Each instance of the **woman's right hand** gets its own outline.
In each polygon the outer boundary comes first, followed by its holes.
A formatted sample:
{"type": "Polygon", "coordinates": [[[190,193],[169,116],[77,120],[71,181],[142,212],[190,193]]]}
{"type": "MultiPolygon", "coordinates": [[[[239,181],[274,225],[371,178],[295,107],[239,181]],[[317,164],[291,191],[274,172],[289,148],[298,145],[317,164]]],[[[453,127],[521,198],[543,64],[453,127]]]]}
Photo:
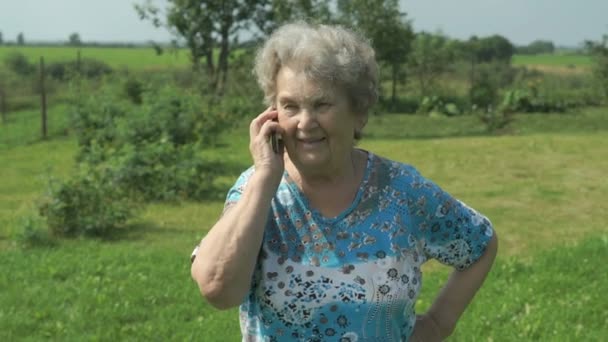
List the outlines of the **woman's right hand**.
{"type": "Polygon", "coordinates": [[[256,173],[259,172],[267,172],[269,176],[273,178],[278,184],[283,174],[284,170],[283,148],[281,146],[279,153],[275,153],[272,148],[270,140],[271,134],[275,132],[278,136],[282,136],[283,131],[277,121],[272,121],[278,117],[278,111],[271,106],[253,120],[250,125],[250,143],[249,147],[253,160],[256,173]]]}

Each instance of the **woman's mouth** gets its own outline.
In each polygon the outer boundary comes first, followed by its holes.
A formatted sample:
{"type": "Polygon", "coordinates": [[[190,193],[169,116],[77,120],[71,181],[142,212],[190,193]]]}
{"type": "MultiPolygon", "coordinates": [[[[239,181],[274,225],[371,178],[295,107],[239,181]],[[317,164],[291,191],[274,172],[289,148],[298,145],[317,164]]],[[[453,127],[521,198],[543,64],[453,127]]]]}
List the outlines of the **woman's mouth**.
{"type": "Polygon", "coordinates": [[[314,148],[322,144],[326,139],[325,137],[320,137],[322,138],[316,138],[310,139],[312,138],[302,139],[298,139],[299,143],[305,148],[314,148]]]}

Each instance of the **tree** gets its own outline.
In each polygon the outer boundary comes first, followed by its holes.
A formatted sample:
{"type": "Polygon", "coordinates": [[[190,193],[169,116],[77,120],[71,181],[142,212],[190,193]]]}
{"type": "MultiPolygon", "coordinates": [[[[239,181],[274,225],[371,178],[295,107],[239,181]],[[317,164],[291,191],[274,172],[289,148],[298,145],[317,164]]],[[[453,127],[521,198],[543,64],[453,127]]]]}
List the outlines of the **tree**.
{"type": "Polygon", "coordinates": [[[82,44],[82,42],[79,34],[75,32],[75,33],[70,34],[68,40],[68,44],[72,46],[81,46],[82,44]]]}
{"type": "Polygon", "coordinates": [[[163,13],[149,1],[142,5],[136,5],[136,9],[141,19],[151,20],[156,27],[164,26],[175,35],[183,39],[190,51],[190,56],[194,72],[198,72],[202,70],[201,64],[203,59],[206,64],[206,71],[210,88],[215,91],[222,87],[217,85],[219,80],[225,80],[227,73],[227,62],[230,44],[230,40],[233,36],[241,14],[238,10],[238,6],[241,1],[236,0],[226,1],[200,0],[169,0],[169,6],[166,13],[163,13]],[[218,45],[222,48],[217,61],[213,58],[213,50],[218,45]]]}
{"type": "Polygon", "coordinates": [[[3,39],[3,35],[1,31],[0,32],[0,44],[1,46],[4,42],[3,39]]]}
{"type": "Polygon", "coordinates": [[[597,42],[595,41],[585,41],[585,47],[588,52],[593,58],[593,73],[599,82],[604,92],[605,97],[608,98],[608,34],[602,36],[602,40],[597,42]]]}
{"type": "Polygon", "coordinates": [[[25,45],[25,40],[24,35],[23,33],[19,33],[17,36],[17,45],[25,45]]]}
{"type": "Polygon", "coordinates": [[[437,78],[447,70],[449,64],[454,58],[453,49],[448,39],[442,34],[433,34],[422,32],[417,34],[412,44],[412,51],[409,56],[408,63],[409,72],[417,79],[420,90],[422,96],[428,96],[437,78]]]}
{"type": "Polygon", "coordinates": [[[284,23],[298,19],[305,19],[309,21],[313,21],[322,23],[326,23],[332,21],[332,15],[329,4],[329,0],[260,0],[256,1],[252,1],[254,8],[252,18],[252,22],[263,35],[267,35],[284,23]]]}
{"type": "Polygon", "coordinates": [[[143,4],[134,6],[142,20],[151,20],[156,27],[165,27],[176,36],[184,40],[189,50],[194,71],[203,71],[203,62],[210,89],[218,95],[222,95],[227,80],[229,67],[229,59],[232,47],[237,41],[239,31],[255,23],[264,34],[270,29],[276,27],[276,23],[288,20],[297,15],[322,13],[316,5],[327,4],[328,0],[168,0],[169,5],[165,14],[159,9],[148,0],[143,4]],[[214,55],[214,49],[219,49],[219,53],[214,55]]]}
{"type": "Polygon", "coordinates": [[[511,59],[515,51],[515,48],[511,42],[503,36],[497,35],[493,35],[493,36],[476,39],[473,43],[472,47],[475,52],[476,61],[479,63],[496,61],[510,64],[511,59]]]}
{"type": "Polygon", "coordinates": [[[410,24],[405,18],[406,14],[401,12],[399,8],[399,2],[395,0],[338,0],[337,5],[339,22],[356,27],[361,30],[371,39],[377,54],[378,61],[390,68],[392,85],[391,100],[394,105],[396,98],[396,85],[405,81],[405,74],[402,69],[407,60],[414,34],[410,24]]]}
{"type": "Polygon", "coordinates": [[[550,41],[540,40],[536,40],[525,46],[517,47],[516,52],[522,54],[549,54],[554,53],[555,49],[554,43],[550,41]]]}

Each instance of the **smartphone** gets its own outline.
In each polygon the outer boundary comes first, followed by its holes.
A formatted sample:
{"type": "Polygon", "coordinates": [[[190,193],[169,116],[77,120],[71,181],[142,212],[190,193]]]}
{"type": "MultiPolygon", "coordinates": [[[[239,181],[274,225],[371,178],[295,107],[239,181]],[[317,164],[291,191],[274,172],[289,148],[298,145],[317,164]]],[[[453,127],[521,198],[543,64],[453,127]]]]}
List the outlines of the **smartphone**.
{"type": "MultiPolygon", "coordinates": [[[[273,151],[277,154],[279,154],[281,152],[282,148],[282,140],[278,137],[276,132],[273,132],[271,135],[271,144],[273,151]]],[[[276,122],[278,121],[276,118],[272,120],[276,122]]]]}

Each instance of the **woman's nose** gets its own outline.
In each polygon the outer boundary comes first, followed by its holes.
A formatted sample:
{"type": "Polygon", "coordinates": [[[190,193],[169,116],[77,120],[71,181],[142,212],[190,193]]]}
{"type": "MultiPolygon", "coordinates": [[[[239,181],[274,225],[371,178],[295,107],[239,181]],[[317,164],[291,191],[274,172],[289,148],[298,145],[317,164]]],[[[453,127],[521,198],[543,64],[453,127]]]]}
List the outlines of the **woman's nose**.
{"type": "Polygon", "coordinates": [[[303,109],[300,114],[299,116],[298,129],[303,130],[309,130],[318,126],[318,124],[316,116],[312,111],[307,109],[303,109]]]}

